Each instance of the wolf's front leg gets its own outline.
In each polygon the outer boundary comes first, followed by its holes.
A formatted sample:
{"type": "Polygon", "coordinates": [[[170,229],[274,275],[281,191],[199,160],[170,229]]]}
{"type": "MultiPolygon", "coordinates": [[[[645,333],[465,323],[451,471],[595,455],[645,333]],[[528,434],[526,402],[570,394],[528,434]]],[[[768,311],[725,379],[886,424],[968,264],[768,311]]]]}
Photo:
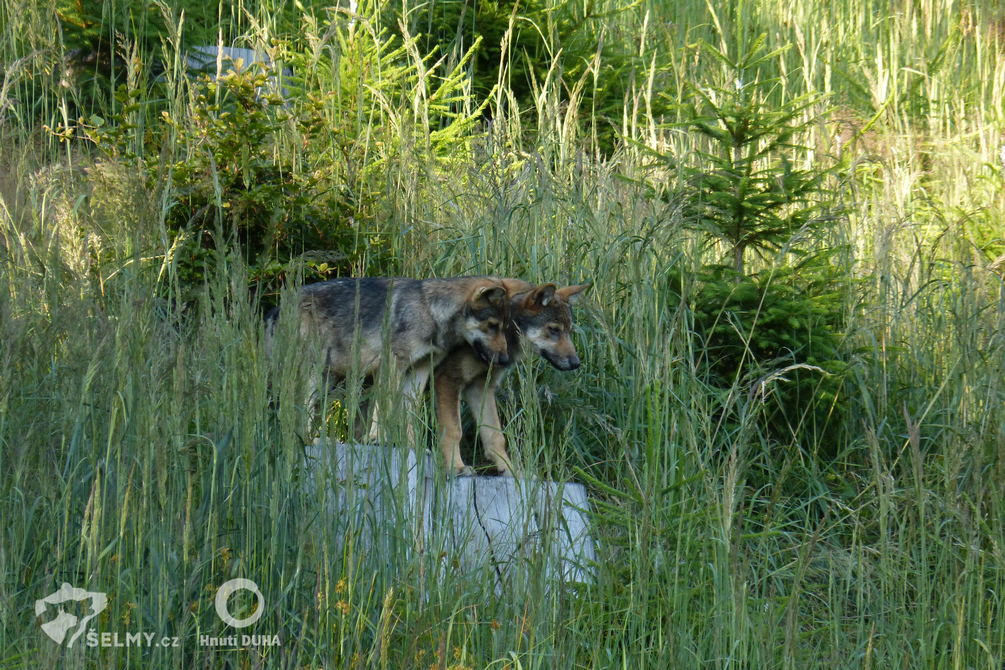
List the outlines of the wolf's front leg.
{"type": "Polygon", "coordinates": [[[441,432],[441,447],[446,471],[448,475],[470,476],[474,474],[472,468],[464,464],[459,448],[462,435],[462,431],[460,411],[460,390],[453,381],[444,376],[434,378],[434,387],[437,419],[441,432]]]}
{"type": "Polygon", "coordinates": [[[495,394],[495,385],[487,385],[482,381],[477,381],[468,387],[466,391],[466,399],[479,427],[479,433],[485,454],[498,468],[504,477],[513,477],[515,468],[505,449],[505,437],[502,430],[497,408],[495,394]]]}

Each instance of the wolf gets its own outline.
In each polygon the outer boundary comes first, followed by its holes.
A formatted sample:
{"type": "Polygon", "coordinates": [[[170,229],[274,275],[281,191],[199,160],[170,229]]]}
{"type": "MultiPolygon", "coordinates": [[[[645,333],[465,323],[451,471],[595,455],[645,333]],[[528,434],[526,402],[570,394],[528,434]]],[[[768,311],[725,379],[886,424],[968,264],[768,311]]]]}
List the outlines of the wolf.
{"type": "Polygon", "coordinates": [[[511,320],[506,330],[508,363],[492,362],[482,357],[471,347],[460,346],[433,369],[433,380],[437,419],[442,431],[441,446],[447,472],[463,476],[473,475],[472,469],[465,465],[459,451],[461,435],[460,400],[463,394],[479,426],[479,433],[486,456],[495,464],[504,476],[513,477],[513,466],[507,454],[496,402],[496,390],[503,376],[524,354],[524,342],[557,369],[565,371],[577,369],[581,363],[570,337],[573,322],[572,306],[590,285],[586,284],[558,288],[552,283],[539,286],[517,279],[500,279],[509,296],[511,320]]]}
{"type": "MultiPolygon", "coordinates": [[[[423,279],[369,277],[335,279],[304,286],[299,295],[300,336],[303,340],[316,342],[318,349],[312,352],[322,369],[321,379],[312,379],[308,403],[315,403],[320,384],[335,385],[352,372],[371,377],[377,373],[385,347],[390,351],[395,374],[403,378],[403,395],[412,402],[425,389],[431,369],[452,351],[463,345],[474,359],[493,366],[507,366],[509,362],[506,326],[509,321],[509,300],[506,288],[495,277],[462,277],[423,279]]],[[[278,307],[266,319],[266,350],[271,355],[278,314],[278,307]]],[[[376,438],[377,426],[371,425],[370,438],[376,438]]]]}

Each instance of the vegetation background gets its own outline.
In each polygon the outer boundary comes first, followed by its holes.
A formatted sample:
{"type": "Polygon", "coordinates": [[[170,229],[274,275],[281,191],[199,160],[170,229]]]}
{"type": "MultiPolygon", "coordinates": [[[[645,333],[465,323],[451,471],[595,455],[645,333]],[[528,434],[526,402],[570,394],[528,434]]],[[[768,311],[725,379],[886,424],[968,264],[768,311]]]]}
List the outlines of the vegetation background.
{"type": "MultiPolygon", "coordinates": [[[[279,0],[0,0],[0,667],[581,668],[1001,668],[1005,658],[1005,371],[1003,177],[999,156],[1005,89],[1005,9],[996,0],[633,2],[575,0],[329,4],[279,0]],[[385,552],[375,552],[359,539],[359,509],[332,516],[303,475],[303,446],[317,429],[301,403],[308,367],[287,343],[271,365],[263,355],[261,311],[306,282],[349,273],[431,275],[486,273],[593,286],[577,318],[576,342],[585,366],[566,375],[529,360],[510,376],[502,398],[508,438],[529,472],[589,486],[600,553],[594,583],[561,585],[516,578],[498,595],[490,578],[451,570],[452,555],[414,551],[404,526],[392,527],[385,552]],[[32,604],[65,581],[110,592],[99,629],[180,636],[178,648],[60,648],[42,634],[32,604]],[[252,577],[269,597],[268,628],[282,636],[282,648],[233,652],[198,648],[198,633],[224,634],[212,608],[216,587],[236,576],[252,577]],[[253,48],[269,66],[213,60],[202,75],[189,66],[198,46],[253,48]]],[[[356,399],[348,392],[319,428],[339,438],[356,399]]]]}

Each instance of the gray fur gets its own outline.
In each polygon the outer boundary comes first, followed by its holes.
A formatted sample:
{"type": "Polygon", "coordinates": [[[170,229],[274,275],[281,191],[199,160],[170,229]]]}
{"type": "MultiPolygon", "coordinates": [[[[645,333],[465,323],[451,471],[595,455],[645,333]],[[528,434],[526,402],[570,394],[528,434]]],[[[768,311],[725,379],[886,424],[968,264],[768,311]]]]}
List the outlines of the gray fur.
{"type": "MultiPolygon", "coordinates": [[[[405,381],[406,394],[418,394],[423,390],[431,367],[440,361],[452,350],[464,346],[473,351],[478,359],[498,365],[509,363],[505,327],[509,319],[509,302],[505,288],[493,277],[463,277],[420,280],[400,278],[340,278],[302,287],[299,298],[300,336],[306,342],[317,342],[318,350],[309,353],[316,360],[323,361],[323,376],[325,384],[334,384],[344,379],[355,367],[361,375],[371,376],[377,372],[386,344],[394,359],[393,364],[399,374],[412,374],[405,381]]],[[[278,317],[278,308],[267,315],[266,348],[271,357],[278,317]]],[[[312,384],[311,403],[318,388],[316,379],[312,384]]]]}

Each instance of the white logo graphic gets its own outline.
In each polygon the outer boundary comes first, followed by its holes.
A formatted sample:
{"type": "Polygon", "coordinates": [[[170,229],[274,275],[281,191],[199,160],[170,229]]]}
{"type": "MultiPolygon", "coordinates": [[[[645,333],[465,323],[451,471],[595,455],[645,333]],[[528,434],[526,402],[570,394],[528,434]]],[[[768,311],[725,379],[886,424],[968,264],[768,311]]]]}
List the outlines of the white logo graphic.
{"type": "Polygon", "coordinates": [[[35,602],[35,610],[36,616],[40,616],[47,611],[49,605],[57,605],[57,616],[49,622],[42,624],[41,629],[52,639],[58,643],[62,643],[68,631],[76,625],[78,630],[70,637],[67,647],[72,647],[77,638],[84,633],[87,622],[94,618],[106,608],[108,603],[107,595],[102,592],[89,592],[83,589],[76,588],[64,582],[59,590],[48,596],[35,602]],[[74,615],[65,611],[61,605],[67,602],[80,602],[89,601],[90,613],[79,619],[74,615]]]}
{"type": "Polygon", "coordinates": [[[220,586],[215,599],[215,608],[218,615],[224,623],[236,628],[244,628],[253,624],[259,620],[264,612],[264,598],[257,585],[254,581],[246,579],[231,579],[220,586]],[[227,607],[227,601],[230,595],[239,590],[249,590],[256,596],[257,608],[251,616],[243,619],[236,619],[230,613],[227,607]]]}

